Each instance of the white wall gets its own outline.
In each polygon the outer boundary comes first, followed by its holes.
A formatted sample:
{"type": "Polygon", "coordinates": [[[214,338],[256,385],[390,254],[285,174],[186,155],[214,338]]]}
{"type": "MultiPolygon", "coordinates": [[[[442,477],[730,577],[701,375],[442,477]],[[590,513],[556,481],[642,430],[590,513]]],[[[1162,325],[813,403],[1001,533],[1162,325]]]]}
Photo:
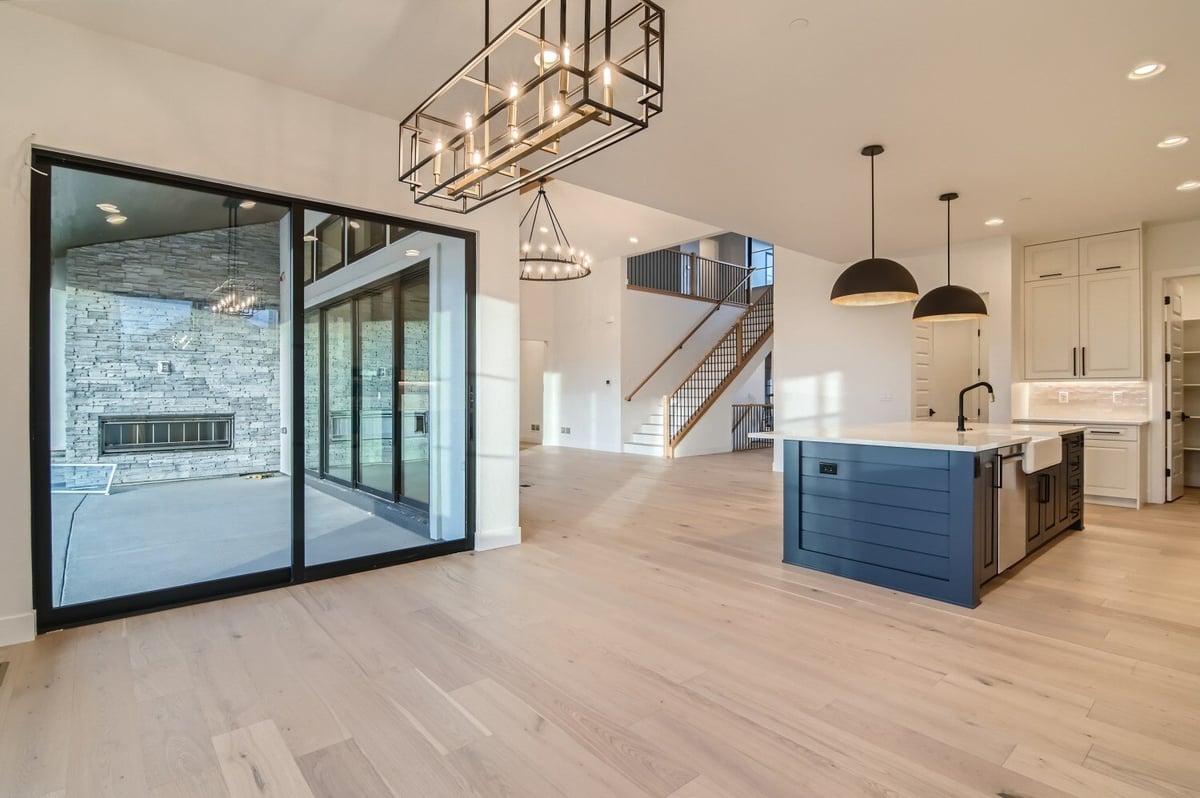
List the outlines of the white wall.
{"type": "MultiPolygon", "coordinates": [[[[711,303],[637,290],[624,290],[621,300],[621,397],[629,395],[713,307],[711,303]]],[[[728,305],[718,309],[695,334],[629,402],[621,402],[621,437],[624,442],[646,421],[648,415],[661,412],[663,396],[677,386],[712,348],[744,310],[742,306],[728,305]]]]}
{"type": "MultiPolygon", "coordinates": [[[[1147,445],[1147,502],[1162,503],[1165,497],[1166,445],[1166,425],[1163,417],[1164,403],[1164,349],[1163,282],[1167,278],[1200,275],[1200,219],[1173,224],[1146,227],[1143,231],[1143,264],[1144,280],[1146,361],[1149,365],[1146,376],[1150,384],[1150,439],[1147,445]]],[[[1200,289],[1191,294],[1195,300],[1184,297],[1186,312],[1189,305],[1200,305],[1200,289]]]]}
{"type": "MultiPolygon", "coordinates": [[[[865,308],[841,307],[828,302],[832,285],[845,266],[776,246],[775,253],[775,319],[774,342],[775,423],[777,428],[833,427],[906,420],[911,419],[911,393],[912,304],[865,308]]],[[[1003,333],[1013,328],[1012,238],[997,237],[953,245],[953,282],[989,294],[989,374],[998,399],[991,409],[991,421],[1002,423],[1011,420],[1011,385],[1013,378],[1013,339],[1003,333]]],[[[945,282],[945,247],[895,258],[913,272],[923,293],[945,282]]],[[[781,467],[782,447],[776,447],[776,468],[781,467]]]]}
{"type": "MultiPolygon", "coordinates": [[[[0,293],[8,304],[0,320],[0,333],[7,344],[0,353],[0,371],[10,376],[0,387],[0,404],[11,417],[22,419],[28,415],[29,206],[30,174],[24,166],[31,140],[40,146],[177,173],[479,231],[477,326],[477,549],[518,542],[518,286],[512,260],[517,248],[518,200],[506,200],[464,217],[414,207],[409,193],[395,181],[396,121],[195,61],[81,29],[3,4],[0,8],[0,28],[4,33],[0,70],[10,78],[0,83],[0,180],[0,293]]],[[[30,481],[27,444],[18,436],[0,465],[0,501],[12,521],[0,527],[0,645],[32,637],[34,629],[31,594],[30,481]]]]}
{"type": "Polygon", "coordinates": [[[529,281],[521,283],[522,338],[546,340],[542,444],[616,452],[621,450],[620,409],[621,293],[624,289],[623,259],[609,258],[596,264],[591,275],[584,279],[551,283],[529,281]]]}
{"type": "Polygon", "coordinates": [[[538,444],[543,443],[544,399],[544,377],[545,371],[546,341],[521,339],[520,348],[520,441],[538,444]]]}

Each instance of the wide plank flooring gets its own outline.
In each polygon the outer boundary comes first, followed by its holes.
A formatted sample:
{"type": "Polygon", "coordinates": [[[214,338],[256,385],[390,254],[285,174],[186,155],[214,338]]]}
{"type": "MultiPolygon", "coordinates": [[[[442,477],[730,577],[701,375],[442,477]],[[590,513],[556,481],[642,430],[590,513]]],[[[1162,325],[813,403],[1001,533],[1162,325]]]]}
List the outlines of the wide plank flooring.
{"type": "Polygon", "coordinates": [[[995,581],[972,611],[780,564],[781,482],[764,451],[670,461],[535,446],[522,452],[522,546],[428,561],[49,634],[29,644],[0,649],[0,796],[296,797],[741,798],[748,796],[1025,796],[1200,796],[1200,495],[1139,512],[1087,506],[1087,530],[1066,535],[1028,563],[995,581]]]}

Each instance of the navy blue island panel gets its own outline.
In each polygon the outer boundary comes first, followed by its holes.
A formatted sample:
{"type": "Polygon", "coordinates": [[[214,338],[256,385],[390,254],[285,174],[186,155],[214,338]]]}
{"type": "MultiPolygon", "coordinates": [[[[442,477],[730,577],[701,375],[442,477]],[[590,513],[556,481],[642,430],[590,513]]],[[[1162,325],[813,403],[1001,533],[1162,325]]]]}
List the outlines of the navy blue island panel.
{"type": "Polygon", "coordinates": [[[979,604],[979,593],[974,564],[975,456],[974,452],[784,440],[784,562],[969,607],[979,604]]]}

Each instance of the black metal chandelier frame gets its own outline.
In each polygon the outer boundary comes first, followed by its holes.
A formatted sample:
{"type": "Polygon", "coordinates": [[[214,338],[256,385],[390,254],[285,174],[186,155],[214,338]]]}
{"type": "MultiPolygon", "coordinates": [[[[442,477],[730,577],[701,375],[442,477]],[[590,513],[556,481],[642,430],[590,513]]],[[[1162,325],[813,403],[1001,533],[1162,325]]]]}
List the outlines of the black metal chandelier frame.
{"type": "Polygon", "coordinates": [[[416,203],[466,213],[516,191],[647,128],[650,119],[662,111],[664,10],[650,0],[624,0],[630,4],[624,11],[614,12],[614,0],[603,0],[603,25],[593,23],[593,0],[537,0],[496,37],[490,37],[490,3],[485,0],[485,47],[400,123],[399,181],[411,186],[416,203]],[[515,80],[507,89],[493,83],[491,59],[501,47],[518,38],[532,40],[541,53],[555,52],[554,59],[536,57],[537,73],[525,80],[515,80]],[[460,123],[450,120],[460,110],[460,87],[481,92],[478,113],[467,113],[460,123]],[[567,43],[569,6],[575,10],[582,28],[582,42],[573,47],[567,43]],[[563,139],[574,132],[600,125],[605,131],[579,146],[569,145],[563,139]],[[638,45],[622,52],[614,52],[614,32],[622,29],[622,38],[637,39],[638,45]],[[556,34],[547,32],[546,8],[558,4],[559,29],[556,34]],[[617,90],[635,95],[636,109],[613,100],[617,90]],[[641,29],[625,38],[626,28],[641,29]],[[537,102],[533,113],[521,114],[537,102]]]}

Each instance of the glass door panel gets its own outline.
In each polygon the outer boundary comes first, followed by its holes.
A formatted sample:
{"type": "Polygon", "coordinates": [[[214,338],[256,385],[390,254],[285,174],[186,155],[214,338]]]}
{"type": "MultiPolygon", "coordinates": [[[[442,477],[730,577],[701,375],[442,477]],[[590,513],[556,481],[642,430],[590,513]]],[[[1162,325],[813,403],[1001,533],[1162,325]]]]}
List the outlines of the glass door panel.
{"type": "Polygon", "coordinates": [[[357,310],[360,398],[358,432],[358,486],[383,494],[391,499],[394,494],[393,434],[394,430],[394,337],[393,310],[395,293],[390,286],[355,299],[357,310]]]}
{"type": "Polygon", "coordinates": [[[304,424],[305,428],[304,447],[304,469],[318,474],[321,469],[321,439],[319,433],[319,426],[321,379],[320,359],[321,355],[320,310],[308,310],[304,316],[304,424]]]}
{"type": "Polygon", "coordinates": [[[400,287],[401,341],[399,360],[401,494],[405,500],[428,506],[430,499],[430,432],[432,420],[430,414],[430,298],[429,272],[425,271],[413,279],[405,280],[400,287]]]}
{"type": "Polygon", "coordinates": [[[326,340],[323,362],[325,383],[324,444],[325,476],[349,484],[353,484],[354,395],[353,303],[346,301],[326,309],[324,316],[326,340]]]}
{"type": "Polygon", "coordinates": [[[39,545],[45,547],[38,610],[41,624],[103,616],[136,605],[177,602],[182,588],[197,596],[279,579],[257,579],[262,572],[281,572],[291,566],[290,462],[284,440],[292,412],[284,374],[291,373],[291,264],[289,207],[208,188],[191,188],[55,162],[45,165],[47,202],[34,210],[44,220],[51,257],[34,264],[40,315],[34,337],[47,342],[35,370],[45,375],[46,403],[31,408],[41,431],[36,441],[39,545]]]}

